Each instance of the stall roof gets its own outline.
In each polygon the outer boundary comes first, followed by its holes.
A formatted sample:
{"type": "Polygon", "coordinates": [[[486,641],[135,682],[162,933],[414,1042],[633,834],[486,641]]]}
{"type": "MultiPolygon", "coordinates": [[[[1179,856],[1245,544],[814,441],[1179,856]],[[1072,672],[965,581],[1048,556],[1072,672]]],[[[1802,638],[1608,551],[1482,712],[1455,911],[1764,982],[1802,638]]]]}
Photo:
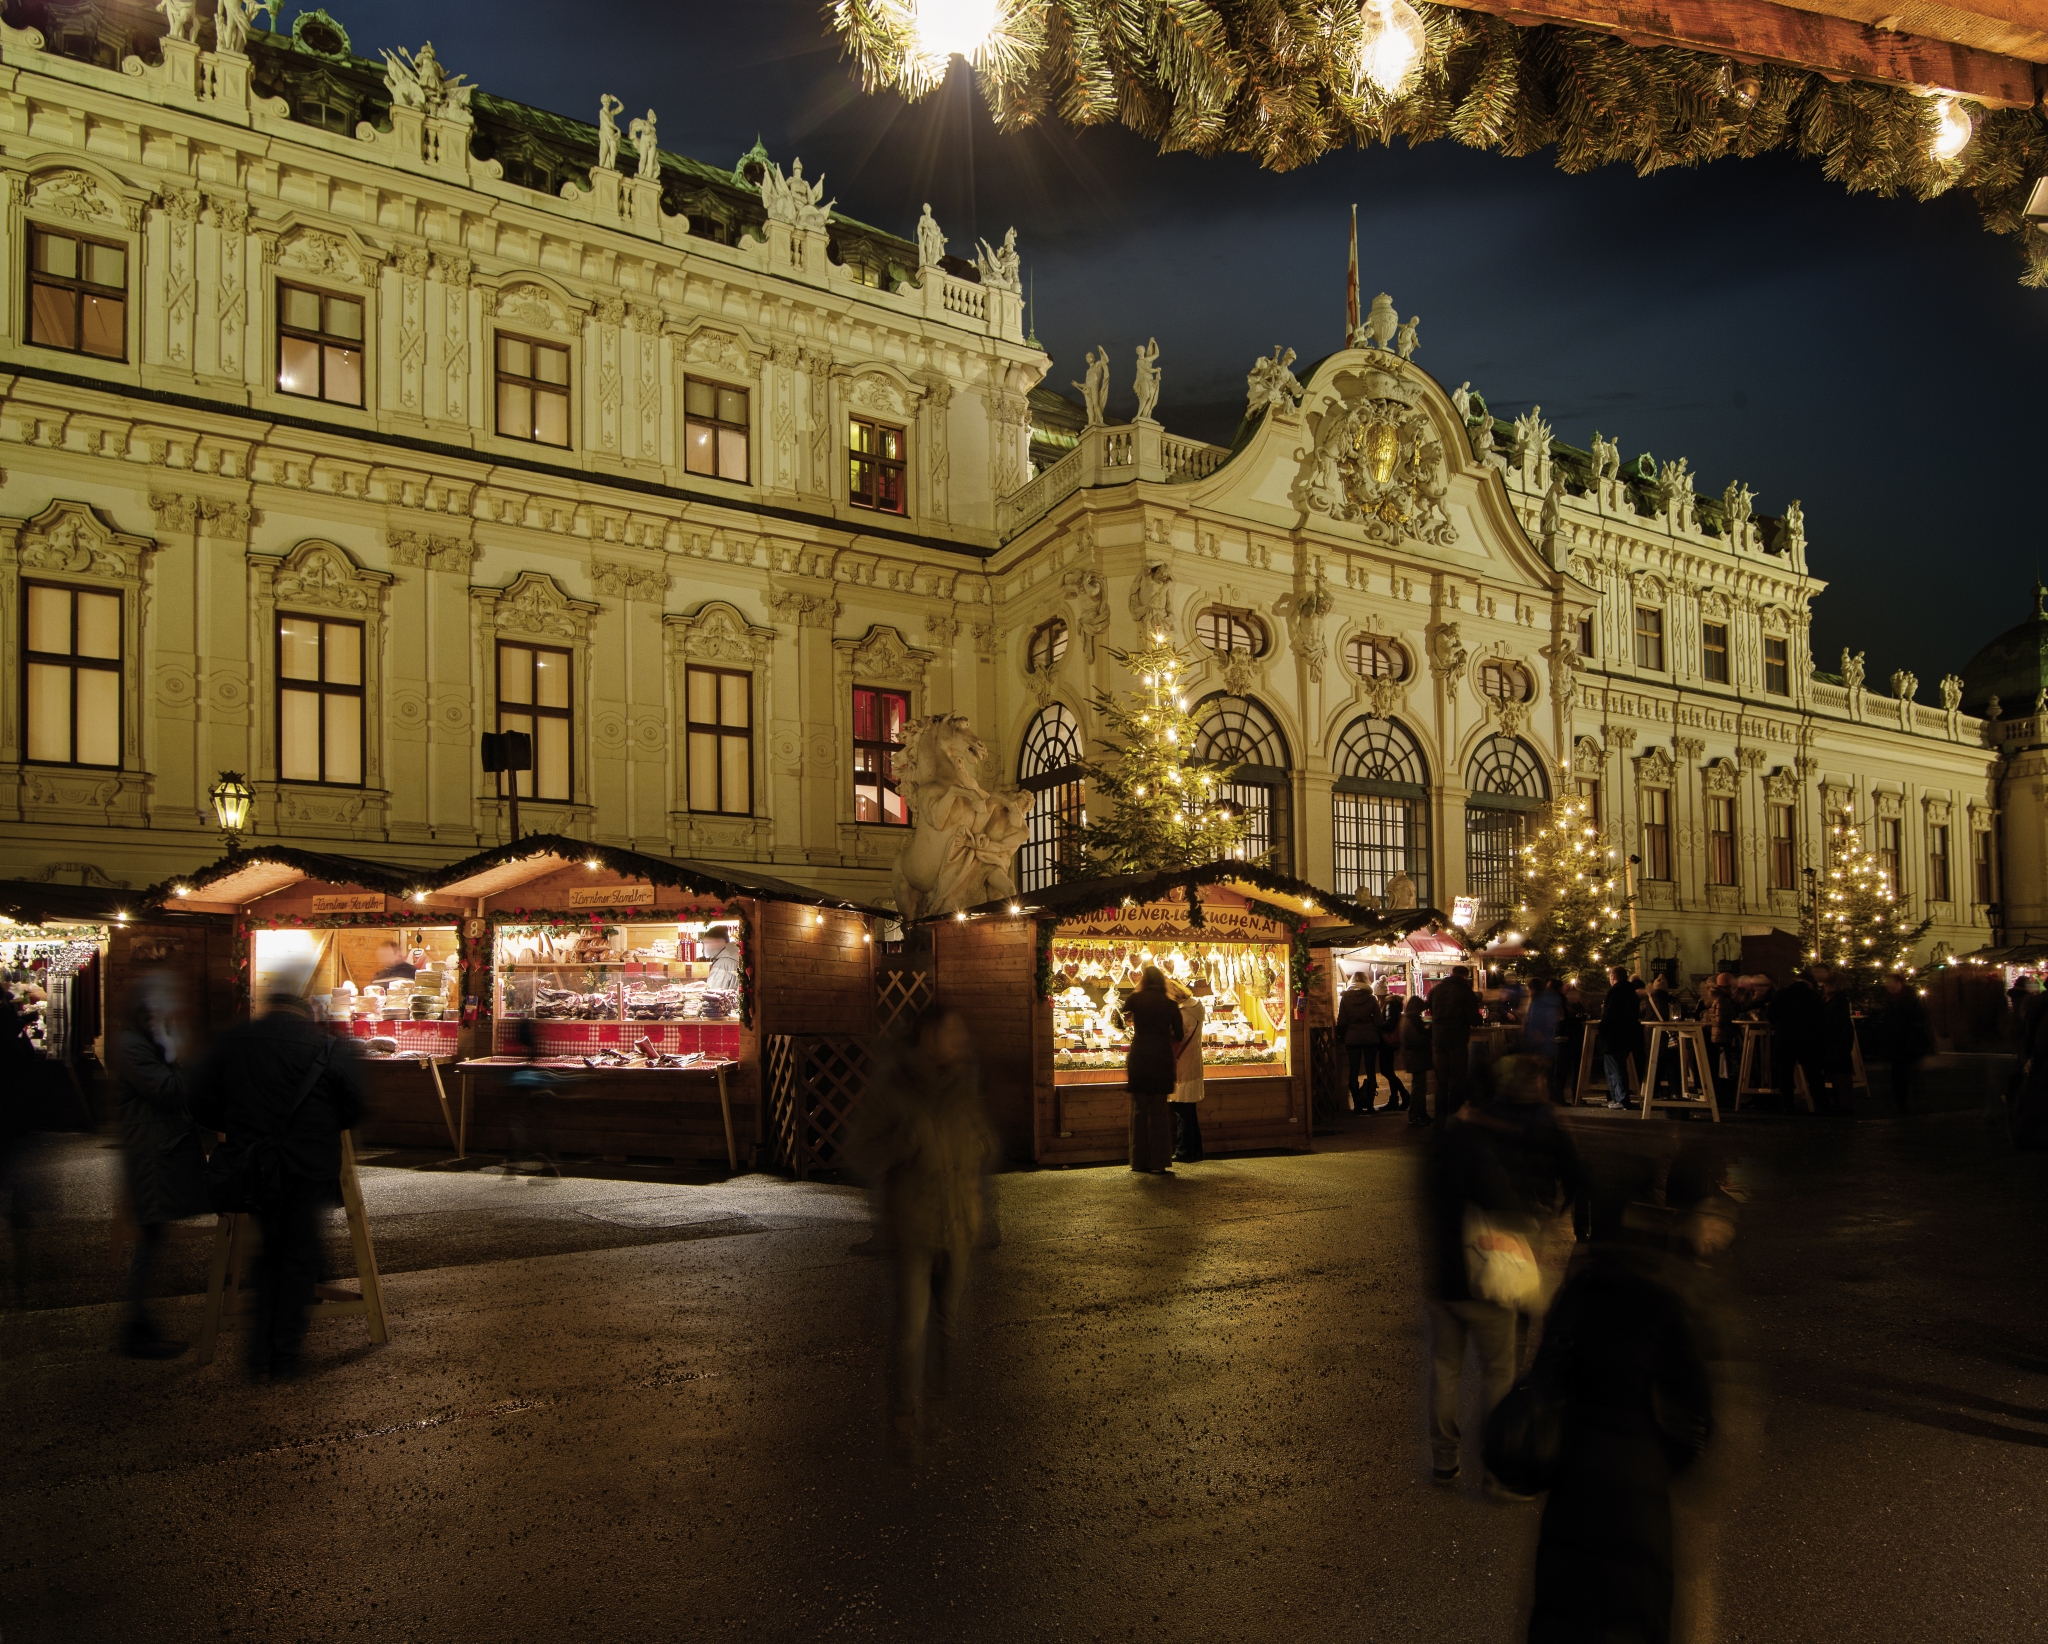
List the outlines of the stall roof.
{"type": "Polygon", "coordinates": [[[226,904],[238,907],[307,879],[356,887],[394,897],[408,897],[432,881],[431,871],[275,845],[260,845],[232,852],[193,874],[177,876],[136,894],[139,902],[175,908],[189,899],[210,906],[226,904]]]}
{"type": "Polygon", "coordinates": [[[1466,948],[1454,938],[1435,933],[1427,927],[1445,924],[1444,916],[1432,907],[1385,912],[1378,922],[1368,925],[1350,925],[1313,929],[1309,935],[1309,946],[1320,948],[1339,948],[1386,944],[1393,940],[1405,941],[1419,952],[1465,954],[1466,948]]]}
{"type": "Polygon", "coordinates": [[[890,918],[880,910],[771,876],[697,861],[660,858],[625,849],[593,844],[558,835],[532,835],[479,853],[439,871],[431,880],[431,889],[440,896],[479,897],[496,894],[575,865],[592,863],[625,877],[691,893],[726,898],[747,897],[850,910],[890,918]]]}
{"type": "Polygon", "coordinates": [[[1072,879],[1011,898],[998,899],[964,911],[973,914],[1006,914],[1014,905],[1020,912],[1072,917],[1129,901],[1139,903],[1158,901],[1172,890],[1205,887],[1221,888],[1304,915],[1328,915],[1347,922],[1346,928],[1365,929],[1382,934],[1390,930],[1402,931],[1443,918],[1433,909],[1405,910],[1384,914],[1362,907],[1308,883],[1253,864],[1223,860],[1190,869],[1072,879]]]}
{"type": "Polygon", "coordinates": [[[2030,941],[2008,947],[1987,947],[1968,954],[1955,956],[1949,962],[1953,964],[2006,965],[2036,965],[2048,960],[2048,944],[2030,941]]]}
{"type": "Polygon", "coordinates": [[[23,881],[0,881],[0,914],[23,925],[46,922],[113,923],[149,911],[145,893],[122,888],[23,881]]]}

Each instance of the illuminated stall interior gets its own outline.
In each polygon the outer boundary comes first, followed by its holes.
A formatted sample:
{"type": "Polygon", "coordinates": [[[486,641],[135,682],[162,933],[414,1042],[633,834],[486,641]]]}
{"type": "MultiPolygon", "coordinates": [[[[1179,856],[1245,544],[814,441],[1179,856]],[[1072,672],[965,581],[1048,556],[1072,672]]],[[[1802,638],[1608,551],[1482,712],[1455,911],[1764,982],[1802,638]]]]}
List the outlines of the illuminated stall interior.
{"type": "Polygon", "coordinates": [[[1126,941],[1086,939],[1056,941],[1052,949],[1055,1075],[1064,1082],[1101,1082],[1104,1073],[1121,1083],[1130,1036],[1117,1008],[1129,990],[1137,988],[1143,968],[1153,965],[1204,1005],[1203,1062],[1207,1078],[1285,1074],[1289,1068],[1287,952],[1273,943],[1174,941],[1159,939],[1126,941]]]}

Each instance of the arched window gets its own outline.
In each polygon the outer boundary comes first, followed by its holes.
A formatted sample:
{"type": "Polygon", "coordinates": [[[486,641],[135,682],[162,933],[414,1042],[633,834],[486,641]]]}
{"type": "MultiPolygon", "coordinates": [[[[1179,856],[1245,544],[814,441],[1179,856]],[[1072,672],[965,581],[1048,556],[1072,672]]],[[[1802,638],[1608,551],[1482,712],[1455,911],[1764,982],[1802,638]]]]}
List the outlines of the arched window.
{"type": "Polygon", "coordinates": [[[1528,699],[1531,694],[1531,683],[1525,671],[1513,663],[1498,661],[1486,661],[1479,670],[1479,687],[1483,698],[1496,703],[1517,703],[1528,699]]]}
{"type": "Polygon", "coordinates": [[[1476,929],[1482,931],[1511,914],[1516,904],[1516,855],[1523,841],[1527,815],[1549,799],[1549,787],[1540,759],[1525,741],[1503,734],[1494,734],[1480,743],[1468,764],[1466,814],[1468,891],[1480,904],[1476,929]]]}
{"type": "Polygon", "coordinates": [[[1265,653],[1267,646],[1266,625],[1248,611],[1211,606],[1198,617],[1196,628],[1198,642],[1217,654],[1237,653],[1256,657],[1265,653]]]}
{"type": "Polygon", "coordinates": [[[1034,796],[1027,839],[1019,849],[1017,880],[1020,891],[1042,889],[1071,873],[1081,858],[1080,831],[1085,824],[1082,742],[1077,722],[1065,707],[1054,703],[1041,712],[1025,731],[1018,769],[1019,786],[1034,796]]]}
{"type": "Polygon", "coordinates": [[[1276,873],[1293,873],[1289,771],[1290,761],[1285,737],[1266,708],[1255,700],[1217,692],[1194,705],[1193,714],[1199,728],[1193,753],[1195,757],[1232,767],[1232,776],[1218,794],[1242,806],[1248,822],[1236,855],[1245,860],[1263,858],[1276,873]]]}
{"type": "Polygon", "coordinates": [[[1356,635],[1347,642],[1346,653],[1351,670],[1361,678],[1390,678],[1397,681],[1406,678],[1408,669],[1406,656],[1401,649],[1388,641],[1373,635],[1356,635]]]}
{"type": "Polygon", "coordinates": [[[1410,732],[1400,721],[1362,716],[1346,727],[1338,742],[1333,800],[1336,888],[1340,896],[1385,898],[1395,875],[1405,873],[1415,886],[1417,906],[1433,905],[1428,865],[1430,822],[1427,762],[1410,732]]]}
{"type": "Polygon", "coordinates": [[[1064,619],[1054,618],[1039,625],[1031,634],[1027,648],[1027,672],[1034,674],[1042,673],[1058,664],[1066,652],[1068,641],[1068,628],[1064,619]]]}

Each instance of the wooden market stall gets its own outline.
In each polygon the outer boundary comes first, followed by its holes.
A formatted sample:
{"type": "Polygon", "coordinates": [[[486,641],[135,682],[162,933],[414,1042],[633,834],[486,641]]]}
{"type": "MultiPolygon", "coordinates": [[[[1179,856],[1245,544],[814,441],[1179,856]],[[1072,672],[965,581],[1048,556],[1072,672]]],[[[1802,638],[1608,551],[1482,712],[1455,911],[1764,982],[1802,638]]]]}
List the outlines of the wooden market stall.
{"type": "Polygon", "coordinates": [[[355,1134],[364,1145],[438,1145],[455,1140],[457,1121],[445,1073],[466,1051],[469,1017],[465,977],[472,964],[461,931],[461,905],[432,891],[431,871],[274,845],[235,850],[197,873],[168,881],[148,893],[168,907],[231,915],[236,946],[236,1009],[260,1013],[274,986],[285,982],[303,993],[316,1020],[362,1052],[367,1111],[355,1134]]]}
{"type": "Polygon", "coordinates": [[[1146,964],[1157,964],[1205,1004],[1203,1133],[1207,1152],[1312,1148],[1308,1063],[1296,1011],[1309,965],[1306,938],[1317,923],[1369,923],[1372,915],[1300,881],[1245,864],[1228,862],[1180,872],[1072,881],[929,923],[938,1000],[961,1011],[975,1030],[991,1114],[1012,1156],[1045,1164],[1101,1163],[1127,1157],[1130,1102],[1124,1083],[1125,1037],[1110,1015],[1146,964]]]}
{"type": "Polygon", "coordinates": [[[482,853],[437,874],[433,894],[463,906],[474,959],[475,1035],[456,1072],[461,1082],[460,1147],[501,1153],[514,1145],[514,1121],[559,1153],[742,1166],[756,1159],[771,1136],[764,1106],[763,1046],[780,1035],[868,1035],[875,1025],[872,911],[827,894],[756,873],[540,835],[482,853]],[[550,1076],[539,1094],[512,1080],[530,1063],[550,1076]]]}
{"type": "Polygon", "coordinates": [[[1427,908],[1391,911],[1367,925],[1323,927],[1310,933],[1309,945],[1329,959],[1323,977],[1335,1000],[1360,975],[1371,985],[1386,980],[1390,994],[1403,998],[1418,991],[1424,996],[1456,966],[1474,964],[1467,948],[1440,912],[1427,908]]]}
{"type": "Polygon", "coordinates": [[[32,1045],[50,1062],[52,1073],[95,1123],[109,1119],[119,1098],[107,1070],[108,1036],[118,1031],[130,998],[146,976],[174,977],[188,1020],[200,1036],[234,1017],[231,921],[182,909],[151,909],[145,894],[119,887],[0,881],[0,976],[25,1022],[32,1045]]]}

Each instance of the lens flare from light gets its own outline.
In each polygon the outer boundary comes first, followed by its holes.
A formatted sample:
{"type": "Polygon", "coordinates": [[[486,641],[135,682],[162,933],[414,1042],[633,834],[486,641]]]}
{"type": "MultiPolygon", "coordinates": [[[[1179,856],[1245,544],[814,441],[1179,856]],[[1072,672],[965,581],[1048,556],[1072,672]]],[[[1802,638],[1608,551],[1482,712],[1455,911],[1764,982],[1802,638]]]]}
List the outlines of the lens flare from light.
{"type": "Polygon", "coordinates": [[[1938,161],[1947,162],[1956,158],[1969,143],[1974,133],[1974,127],[1967,113],[1955,97],[1943,97],[1937,105],[1937,131],[1930,145],[1932,156],[1938,161]]]}
{"type": "Polygon", "coordinates": [[[972,63],[985,51],[999,24],[1002,0],[915,0],[913,19],[914,34],[919,54],[943,63],[958,55],[972,63]]]}
{"type": "Polygon", "coordinates": [[[1366,0],[1361,11],[1361,46],[1357,72],[1360,79],[1369,81],[1387,98],[1397,97],[1403,92],[1421,62],[1424,50],[1424,32],[1420,16],[1406,0],[1366,0]]]}

